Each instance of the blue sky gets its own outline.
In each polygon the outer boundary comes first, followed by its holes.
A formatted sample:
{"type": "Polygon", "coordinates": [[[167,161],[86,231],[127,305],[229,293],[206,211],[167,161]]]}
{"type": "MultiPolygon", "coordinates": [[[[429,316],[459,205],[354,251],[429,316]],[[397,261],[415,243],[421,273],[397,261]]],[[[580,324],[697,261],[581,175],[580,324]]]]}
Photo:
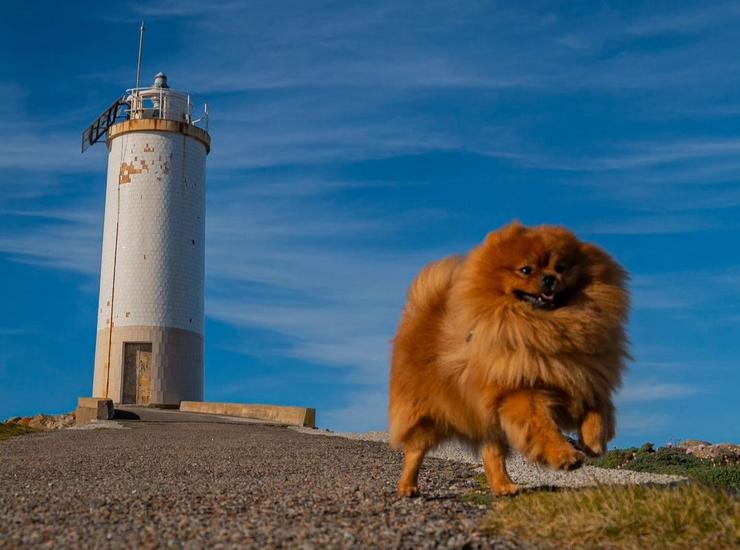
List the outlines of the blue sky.
{"type": "Polygon", "coordinates": [[[529,224],[562,223],[612,252],[631,271],[634,306],[630,329],[635,359],[619,398],[619,445],[697,437],[715,441],[740,439],[738,393],[740,379],[740,59],[736,50],[740,4],[587,2],[319,2],[162,0],[154,2],[36,2],[5,5],[0,28],[0,269],[3,311],[0,321],[0,416],[65,411],[91,392],[105,175],[105,146],[79,154],[80,130],[134,82],[138,20],[147,21],[142,81],[164,70],[172,84],[209,100],[213,150],[208,159],[206,321],[206,400],[309,405],[317,408],[320,425],[343,430],[384,429],[389,347],[409,280],[426,261],[473,247],[489,231],[516,217],[529,224]]]}

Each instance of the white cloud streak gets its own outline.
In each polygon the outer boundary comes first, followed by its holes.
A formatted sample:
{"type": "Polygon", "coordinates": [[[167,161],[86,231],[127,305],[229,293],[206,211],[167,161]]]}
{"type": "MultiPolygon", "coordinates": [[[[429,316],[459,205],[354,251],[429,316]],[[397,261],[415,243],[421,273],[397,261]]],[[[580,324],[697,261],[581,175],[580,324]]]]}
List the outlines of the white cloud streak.
{"type": "Polygon", "coordinates": [[[617,401],[621,403],[636,402],[647,402],[663,400],[672,400],[679,399],[701,393],[705,390],[704,389],[693,385],[652,381],[638,382],[629,383],[617,394],[617,401]]]}
{"type": "Polygon", "coordinates": [[[619,412],[617,419],[617,431],[620,436],[640,436],[653,438],[657,432],[665,428],[671,424],[671,417],[666,414],[659,414],[647,412],[619,412]]]}
{"type": "Polygon", "coordinates": [[[716,89],[735,89],[728,65],[740,63],[724,55],[707,56],[707,50],[722,52],[731,33],[704,34],[701,40],[680,42],[670,48],[649,50],[631,46],[636,37],[661,28],[681,32],[686,23],[709,25],[737,17],[731,6],[718,6],[711,17],[698,17],[690,11],[628,13],[613,9],[592,10],[588,15],[566,19],[541,9],[475,3],[453,8],[446,2],[426,2],[423,9],[404,3],[346,4],[315,2],[311,10],[297,9],[290,3],[222,2],[205,9],[200,3],[164,1],[132,5],[143,15],[186,16],[189,31],[203,38],[180,55],[181,63],[170,68],[171,75],[188,75],[188,85],[214,100],[213,125],[222,137],[220,147],[214,147],[214,167],[253,167],[310,162],[347,161],[439,150],[469,151],[506,159],[537,168],[588,171],[628,170],[725,153],[737,154],[737,142],[710,139],[694,143],[658,144],[621,155],[588,154],[579,159],[531,149],[533,142],[522,129],[507,123],[491,132],[466,131],[454,116],[408,108],[446,94],[456,110],[473,98],[484,105],[512,90],[541,94],[589,89],[618,93],[638,89],[659,95],[678,88],[670,97],[684,101],[678,110],[718,104],[702,99],[706,88],[698,83],[712,80],[716,89]],[[583,47],[556,46],[564,41],[583,47]]]}
{"type": "Polygon", "coordinates": [[[387,390],[384,386],[361,392],[351,392],[347,398],[348,403],[335,409],[319,415],[319,420],[322,424],[331,426],[338,431],[356,431],[387,430],[387,390]]]}
{"type": "Polygon", "coordinates": [[[6,211],[2,213],[7,216],[40,218],[41,222],[32,227],[8,232],[0,236],[0,252],[5,253],[17,262],[48,268],[81,273],[92,276],[99,272],[100,264],[100,251],[102,240],[102,212],[91,205],[86,205],[76,209],[55,209],[27,211],[6,211]]]}
{"type": "MultiPolygon", "coordinates": [[[[234,199],[225,193],[214,199],[216,214],[209,216],[207,264],[209,281],[216,281],[207,298],[207,314],[211,317],[238,326],[271,331],[282,336],[288,344],[279,353],[302,360],[347,368],[356,383],[383,383],[387,374],[389,341],[398,318],[406,287],[417,269],[435,255],[430,250],[407,254],[393,250],[372,251],[379,238],[387,241],[391,235],[417,219],[414,215],[393,217],[346,206],[339,208],[322,192],[315,196],[284,197],[284,184],[273,185],[278,197],[265,194],[267,187],[257,184],[261,191],[234,209],[227,204],[234,199]],[[242,299],[234,300],[234,292],[242,299]]],[[[336,182],[330,182],[328,189],[336,188],[336,182]]],[[[435,213],[421,213],[422,218],[435,213]]]]}
{"type": "Polygon", "coordinates": [[[670,272],[655,274],[637,273],[632,278],[631,285],[634,308],[642,310],[681,310],[694,312],[706,309],[718,308],[728,303],[732,303],[740,297],[740,288],[737,283],[740,272],[739,268],[722,270],[717,272],[700,271],[670,272]],[[678,291],[672,281],[680,281],[680,287],[678,291]]]}

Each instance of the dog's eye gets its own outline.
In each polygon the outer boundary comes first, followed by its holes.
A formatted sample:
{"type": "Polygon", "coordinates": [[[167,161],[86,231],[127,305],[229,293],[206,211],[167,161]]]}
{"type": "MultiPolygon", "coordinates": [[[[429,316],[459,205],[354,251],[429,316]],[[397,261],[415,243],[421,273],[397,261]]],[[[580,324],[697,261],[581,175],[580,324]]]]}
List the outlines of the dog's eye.
{"type": "Polygon", "coordinates": [[[567,268],[564,264],[560,263],[557,263],[554,268],[557,273],[560,274],[564,273],[565,272],[567,268]]]}
{"type": "Polygon", "coordinates": [[[528,276],[532,274],[533,270],[534,269],[530,266],[525,266],[519,269],[519,271],[524,275],[528,276]]]}

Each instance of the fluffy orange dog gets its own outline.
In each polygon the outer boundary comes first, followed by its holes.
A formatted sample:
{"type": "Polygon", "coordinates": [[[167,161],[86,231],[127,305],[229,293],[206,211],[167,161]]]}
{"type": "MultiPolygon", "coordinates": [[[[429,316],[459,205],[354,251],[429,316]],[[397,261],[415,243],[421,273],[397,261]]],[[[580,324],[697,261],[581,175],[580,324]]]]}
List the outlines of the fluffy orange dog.
{"type": "Polygon", "coordinates": [[[404,466],[398,488],[399,496],[418,495],[417,476],[425,453],[442,441],[454,437],[482,450],[485,474],[495,494],[515,494],[518,488],[507,475],[505,460],[510,446],[534,461],[556,469],[569,470],[579,467],[586,456],[570,444],[560,430],[578,431],[581,449],[595,456],[603,453],[616,428],[612,393],[618,388],[628,354],[625,327],[629,306],[625,271],[606,253],[592,244],[581,242],[569,231],[555,226],[526,227],[516,222],[492,233],[466,257],[449,257],[426,266],[412,283],[394,344],[390,380],[389,416],[391,444],[404,447],[404,466]]]}

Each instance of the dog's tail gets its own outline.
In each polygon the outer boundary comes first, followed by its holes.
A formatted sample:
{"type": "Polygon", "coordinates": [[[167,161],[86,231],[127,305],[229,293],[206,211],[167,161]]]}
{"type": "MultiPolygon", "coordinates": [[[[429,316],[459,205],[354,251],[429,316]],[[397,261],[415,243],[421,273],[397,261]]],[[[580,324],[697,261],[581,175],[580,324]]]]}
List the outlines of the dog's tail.
{"type": "Polygon", "coordinates": [[[445,305],[447,294],[453,280],[456,270],[463,260],[463,256],[452,256],[436,261],[425,266],[413,281],[408,291],[407,301],[404,313],[410,317],[425,316],[445,305]]]}
{"type": "MultiPolygon", "coordinates": [[[[395,449],[404,444],[409,431],[419,422],[423,412],[418,409],[415,399],[410,394],[408,375],[415,370],[417,362],[425,362],[424,358],[417,356],[413,348],[418,347],[419,334],[425,334],[424,326],[444,312],[449,291],[453,283],[456,271],[463,261],[463,257],[453,256],[426,265],[419,273],[409,287],[407,299],[399,328],[393,346],[389,402],[389,429],[390,443],[395,449]]],[[[429,346],[422,344],[426,349],[424,353],[432,353],[430,349],[432,342],[429,346]]]]}

